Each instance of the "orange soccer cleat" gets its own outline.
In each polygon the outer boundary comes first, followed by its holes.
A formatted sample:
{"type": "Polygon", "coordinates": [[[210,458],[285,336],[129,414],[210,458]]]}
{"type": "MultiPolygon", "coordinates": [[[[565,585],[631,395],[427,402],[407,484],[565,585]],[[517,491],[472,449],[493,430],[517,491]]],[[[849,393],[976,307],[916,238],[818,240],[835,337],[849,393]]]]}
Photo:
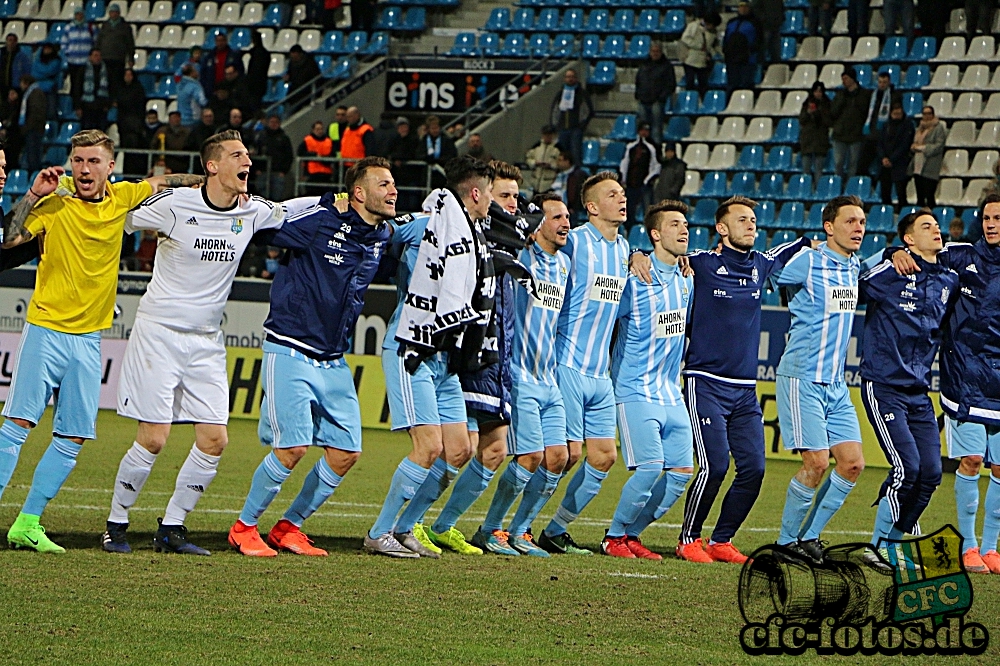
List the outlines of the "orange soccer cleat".
{"type": "Polygon", "coordinates": [[[643,545],[638,537],[626,537],[626,544],[628,548],[637,558],[658,561],[663,559],[661,555],[652,551],[643,545]]]}
{"type": "Polygon", "coordinates": [[[706,548],[706,553],[715,561],[732,563],[741,565],[747,561],[748,557],[744,555],[729,541],[724,543],[709,543],[706,548]]]}
{"type": "Polygon", "coordinates": [[[714,562],[713,558],[704,550],[703,541],[700,537],[690,543],[679,543],[675,551],[675,553],[678,558],[697,563],[710,563],[714,562]]]}
{"type": "Polygon", "coordinates": [[[238,520],[229,531],[228,540],[231,546],[242,554],[254,557],[277,557],[277,551],[269,547],[262,539],[258,531],[256,526],[249,526],[238,520]]]}
{"type": "Polygon", "coordinates": [[[329,552],[311,545],[314,543],[298,527],[283,518],[272,529],[267,536],[267,543],[277,550],[284,550],[298,555],[317,556],[327,556],[329,552]]]}
{"type": "Polygon", "coordinates": [[[979,547],[977,547],[967,549],[963,554],[963,563],[966,571],[972,573],[982,573],[987,574],[991,572],[980,553],[979,547]]]}
{"type": "Polygon", "coordinates": [[[601,543],[600,548],[601,553],[609,556],[630,559],[636,559],[636,555],[630,550],[627,544],[627,537],[623,536],[619,537],[614,537],[606,536],[601,543]]]}
{"type": "Polygon", "coordinates": [[[998,554],[997,550],[991,550],[981,556],[983,562],[988,568],[991,573],[996,574],[1000,574],[1000,554],[998,554]]]}

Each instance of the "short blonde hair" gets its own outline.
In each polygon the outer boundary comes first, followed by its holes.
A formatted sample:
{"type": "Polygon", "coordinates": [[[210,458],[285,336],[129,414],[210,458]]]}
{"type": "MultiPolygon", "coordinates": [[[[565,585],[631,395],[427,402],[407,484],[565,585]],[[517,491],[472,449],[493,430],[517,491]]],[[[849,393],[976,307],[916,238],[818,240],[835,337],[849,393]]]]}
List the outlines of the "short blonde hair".
{"type": "Polygon", "coordinates": [[[494,180],[499,179],[507,179],[515,181],[520,186],[523,180],[520,168],[516,166],[500,160],[493,160],[488,163],[494,169],[494,180]]]}
{"type": "Polygon", "coordinates": [[[102,146],[107,150],[113,160],[115,155],[115,145],[113,140],[106,134],[102,131],[94,129],[81,131],[72,136],[70,140],[71,150],[80,147],[89,147],[102,146]]]}

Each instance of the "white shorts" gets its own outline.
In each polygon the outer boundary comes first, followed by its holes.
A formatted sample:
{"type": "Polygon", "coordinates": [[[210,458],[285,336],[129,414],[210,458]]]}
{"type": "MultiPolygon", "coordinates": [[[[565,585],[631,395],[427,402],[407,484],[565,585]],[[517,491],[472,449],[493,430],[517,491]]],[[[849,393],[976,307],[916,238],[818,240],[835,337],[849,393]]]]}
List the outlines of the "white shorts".
{"type": "Polygon", "coordinates": [[[136,319],[125,353],[118,389],[118,415],[149,423],[201,423],[226,425],[229,417],[229,386],[223,332],[210,333],[181,332],[141,317],[136,319]]]}

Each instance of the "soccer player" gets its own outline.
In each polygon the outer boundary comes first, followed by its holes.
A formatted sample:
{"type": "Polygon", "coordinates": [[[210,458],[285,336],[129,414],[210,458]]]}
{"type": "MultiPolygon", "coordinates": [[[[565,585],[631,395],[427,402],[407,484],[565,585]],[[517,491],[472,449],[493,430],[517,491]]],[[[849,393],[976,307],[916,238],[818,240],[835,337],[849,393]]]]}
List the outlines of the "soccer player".
{"type": "MultiPolygon", "coordinates": [[[[58,395],[53,424],[53,440],[36,467],[25,505],[7,534],[10,546],[60,554],[64,549],[48,539],[38,519],[73,469],[84,441],[94,438],[101,380],[100,331],[112,325],[119,263],[126,213],[160,188],[182,186],[202,182],[202,176],[176,175],[153,177],[137,183],[107,183],[114,167],[114,143],[99,130],[85,130],[71,137],[72,183],[61,189],[73,188],[73,196],[50,196],[60,184],[57,169],[42,171],[14,212],[31,211],[23,216],[15,214],[4,230],[4,247],[12,247],[42,236],[44,243],[39,264],[36,287],[30,303],[8,398],[3,410],[6,420],[0,430],[0,448],[18,452],[56,390],[58,395]]],[[[8,477],[16,464],[17,454],[6,454],[0,462],[0,478],[8,477]]]]}
{"type": "MultiPolygon", "coordinates": [[[[955,476],[955,493],[964,565],[967,571],[1000,574],[1000,556],[997,552],[997,538],[1000,531],[1000,448],[1000,345],[1000,245],[1000,195],[986,195],[980,209],[984,237],[974,243],[950,243],[938,256],[938,263],[956,271],[959,277],[960,295],[945,324],[940,357],[940,402],[945,414],[945,434],[949,457],[960,460],[955,476]],[[982,549],[977,541],[975,531],[979,500],[979,477],[984,457],[993,464],[986,497],[982,549]]],[[[922,270],[906,252],[895,251],[893,261],[902,273],[918,272],[922,270]]]]}
{"type": "Polygon", "coordinates": [[[169,189],[149,198],[126,216],[125,231],[154,230],[159,236],[152,278],[139,306],[124,358],[118,392],[118,414],[139,421],[135,441],[120,462],[113,491],[111,507],[101,545],[106,552],[131,553],[126,534],[130,511],[169,435],[172,423],[194,423],[195,441],[177,476],[175,489],[154,537],[154,550],[207,556],[211,553],[188,541],[185,520],[214,479],[221,454],[228,443],[229,391],[224,338],[221,328],[222,316],[242,255],[256,233],[280,228],[290,207],[296,211],[318,200],[312,197],[279,205],[253,195],[242,203],[252,162],[238,132],[231,130],[210,136],[201,146],[201,158],[206,177],[204,188],[169,189]]]}
{"type": "Polygon", "coordinates": [[[355,163],[345,174],[345,183],[351,207],[342,215],[334,207],[332,195],[324,195],[319,205],[295,215],[268,244],[289,249],[289,255],[271,289],[271,309],[264,326],[264,392],[259,429],[262,443],[273,448],[257,468],[240,517],[229,533],[228,542],[243,555],[273,557],[280,550],[311,556],[327,556],[299,528],[332,494],[361,455],[361,415],[352,373],[345,360],[368,287],[374,277],[384,247],[391,233],[386,220],[394,217],[397,194],[388,159],[369,156],[355,163]],[[263,542],[256,523],[311,445],[322,447],[323,453],[306,478],[299,494],[263,542]]]}
{"type": "Polygon", "coordinates": [[[501,477],[480,532],[506,542],[518,554],[545,557],[550,555],[535,545],[527,529],[555,490],[568,458],[564,402],[556,381],[555,339],[557,322],[563,301],[570,268],[570,256],[558,250],[566,245],[570,229],[569,211],[559,196],[553,193],[537,195],[532,202],[543,210],[544,218],[531,246],[521,251],[519,259],[531,272],[536,286],[537,300],[526,289],[516,288],[514,299],[515,320],[512,362],[512,435],[513,457],[501,477]],[[523,492],[523,498],[507,532],[503,532],[502,521],[513,504],[523,492]]]}
{"type": "Polygon", "coordinates": [[[799,451],[804,465],[789,483],[778,542],[817,563],[823,562],[823,549],[818,536],[844,502],[864,467],[860,429],[843,372],[856,308],[860,263],[855,255],[863,241],[866,219],[861,200],[855,196],[837,196],[828,202],[821,213],[827,240],[816,249],[803,251],[791,259],[777,278],[777,285],[788,289],[791,320],[788,341],[777,370],[777,399],[779,419],[785,449],[799,451]],[[838,465],[823,482],[831,454],[838,465]]]}
{"type": "MultiPolygon", "coordinates": [[[[943,246],[941,230],[931,211],[926,208],[903,216],[898,226],[898,236],[906,245],[908,254],[921,270],[908,276],[899,276],[890,261],[878,255],[868,262],[859,282],[862,296],[867,303],[860,370],[862,379],[861,396],[868,418],[890,465],[889,474],[881,489],[872,542],[877,547],[882,539],[898,540],[911,532],[941,480],[941,441],[933,405],[927,393],[930,387],[931,371],[941,341],[943,320],[959,292],[959,274],[937,261],[943,246]]],[[[878,559],[868,550],[865,557],[871,562],[878,559]]]]}
{"type": "Polygon", "coordinates": [[[622,489],[620,499],[609,529],[601,545],[601,552],[614,557],[662,560],[661,556],[642,545],[639,535],[651,523],[665,514],[681,495],[693,471],[692,428],[682,396],[680,373],[685,341],[685,324],[694,280],[681,274],[678,259],[686,253],[688,241],[687,205],[678,201],[664,200],[646,210],[645,227],[654,248],[652,256],[652,285],[630,274],[623,292],[619,310],[619,328],[612,359],[611,374],[614,385],[622,452],[626,465],[633,473],[622,489]]]}
{"type": "MultiPolygon", "coordinates": [[[[764,253],[753,250],[756,233],[755,201],[738,195],[725,201],[715,210],[716,230],[721,239],[721,249],[693,253],[686,259],[694,272],[693,296],[689,310],[684,371],[686,398],[699,468],[686,497],[682,530],[675,554],[684,560],[701,563],[721,562],[742,563],[746,558],[731,542],[758,498],[765,470],[765,450],[762,411],[756,392],[757,362],[760,337],[762,290],[767,280],[781,270],[792,257],[813,244],[808,237],[777,246],[764,253]],[[724,499],[716,526],[706,545],[701,535],[702,527],[726,477],[731,455],[736,467],[736,476],[724,499]]],[[[633,254],[633,267],[641,270],[648,259],[633,254]]]]}
{"type": "Polygon", "coordinates": [[[567,244],[562,248],[571,258],[571,268],[557,330],[557,380],[564,402],[569,452],[568,470],[581,455],[584,439],[587,445],[587,457],[568,485],[563,501],[549,524],[538,538],[538,545],[550,553],[593,554],[576,544],[566,528],[597,494],[617,456],[615,437],[616,433],[615,398],[609,371],[610,342],[628,269],[628,243],[618,232],[618,227],[626,221],[626,197],[616,173],[604,171],[589,177],[583,185],[581,199],[588,215],[588,223],[570,231],[567,244]]]}
{"type": "MultiPolygon", "coordinates": [[[[388,325],[383,345],[382,361],[393,430],[408,430],[414,449],[397,467],[378,518],[364,538],[364,547],[370,553],[402,558],[439,557],[437,553],[423,545],[413,533],[414,525],[457,475],[459,470],[472,456],[464,398],[458,376],[449,370],[449,353],[440,352],[422,361],[412,376],[405,367],[402,348],[395,336],[429,215],[425,213],[393,229],[391,242],[404,246],[398,281],[398,305],[388,325]],[[401,516],[400,511],[409,500],[409,505],[401,516]]],[[[460,158],[449,163],[448,187],[459,199],[471,219],[481,219],[487,215],[491,201],[490,186],[492,171],[488,165],[471,158],[460,158]]],[[[460,533],[448,545],[463,554],[482,554],[481,550],[466,543],[460,533]]]]}

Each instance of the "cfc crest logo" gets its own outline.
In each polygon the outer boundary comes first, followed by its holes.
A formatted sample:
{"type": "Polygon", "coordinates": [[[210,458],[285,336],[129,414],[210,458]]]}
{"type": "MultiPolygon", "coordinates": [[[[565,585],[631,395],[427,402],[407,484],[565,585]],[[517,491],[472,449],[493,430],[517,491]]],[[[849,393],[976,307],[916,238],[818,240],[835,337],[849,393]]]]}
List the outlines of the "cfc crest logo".
{"type": "Polygon", "coordinates": [[[232,220],[231,231],[237,235],[242,232],[243,228],[243,222],[242,218],[236,218],[232,220]]]}

